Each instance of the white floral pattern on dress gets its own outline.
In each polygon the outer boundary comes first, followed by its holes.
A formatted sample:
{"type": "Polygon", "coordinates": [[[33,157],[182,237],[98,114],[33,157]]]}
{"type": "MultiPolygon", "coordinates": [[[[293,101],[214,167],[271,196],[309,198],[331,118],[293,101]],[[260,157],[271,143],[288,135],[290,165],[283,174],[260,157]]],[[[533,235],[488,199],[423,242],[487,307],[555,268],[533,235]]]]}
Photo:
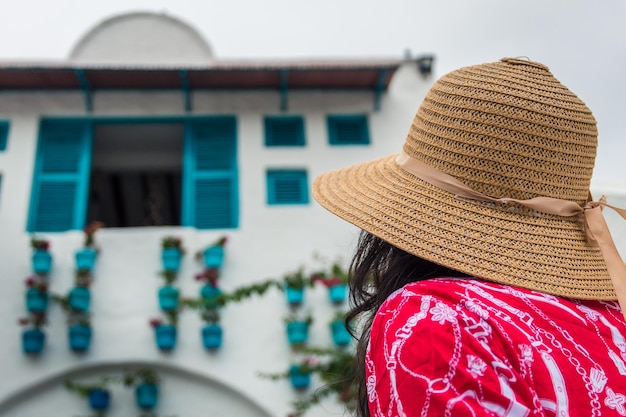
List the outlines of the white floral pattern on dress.
{"type": "Polygon", "coordinates": [[[467,355],[468,369],[469,373],[475,378],[478,377],[482,377],[487,369],[487,364],[481,359],[473,355],[467,355]]]}
{"type": "Polygon", "coordinates": [[[430,311],[432,315],[432,321],[442,324],[447,321],[453,323],[457,315],[457,313],[450,307],[439,301],[430,311]]]}
{"type": "Polygon", "coordinates": [[[611,388],[607,388],[606,391],[607,396],[604,401],[605,405],[610,408],[616,410],[617,413],[623,416],[626,416],[626,409],[625,405],[626,401],[626,396],[620,393],[615,393],[611,388]]]}

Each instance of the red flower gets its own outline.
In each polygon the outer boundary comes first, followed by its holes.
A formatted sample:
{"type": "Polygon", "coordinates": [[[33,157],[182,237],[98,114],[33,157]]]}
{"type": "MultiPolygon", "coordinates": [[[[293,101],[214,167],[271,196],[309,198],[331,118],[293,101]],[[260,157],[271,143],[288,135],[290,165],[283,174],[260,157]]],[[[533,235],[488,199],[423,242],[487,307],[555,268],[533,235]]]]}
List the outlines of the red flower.
{"type": "Polygon", "coordinates": [[[219,277],[219,272],[217,268],[208,268],[195,275],[195,279],[199,281],[205,280],[209,283],[215,287],[217,286],[217,281],[219,277]]]}
{"type": "Polygon", "coordinates": [[[34,287],[37,283],[37,282],[36,278],[31,276],[32,277],[28,277],[25,281],[26,286],[30,287],[34,287]]]}
{"type": "Polygon", "coordinates": [[[341,278],[335,276],[330,278],[321,280],[320,282],[325,286],[328,288],[344,284],[344,283],[341,279],[341,278]]]}
{"type": "Polygon", "coordinates": [[[28,318],[24,317],[18,319],[18,324],[22,325],[26,325],[30,324],[30,320],[28,318]]]}
{"type": "Polygon", "coordinates": [[[158,327],[159,326],[163,323],[161,318],[152,318],[149,322],[150,326],[154,328],[158,327]]]}

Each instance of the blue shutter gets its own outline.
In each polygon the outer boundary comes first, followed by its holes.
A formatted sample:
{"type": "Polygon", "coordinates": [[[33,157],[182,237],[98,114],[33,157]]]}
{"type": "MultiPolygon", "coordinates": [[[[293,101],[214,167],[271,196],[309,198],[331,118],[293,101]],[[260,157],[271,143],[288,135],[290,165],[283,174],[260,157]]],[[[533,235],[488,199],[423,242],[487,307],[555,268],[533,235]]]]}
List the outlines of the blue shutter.
{"type": "Polygon", "coordinates": [[[304,125],[304,121],[302,117],[298,116],[274,116],[272,117],[266,117],[264,120],[265,145],[269,147],[274,146],[305,146],[304,125]]]}
{"type": "Polygon", "coordinates": [[[2,151],[6,150],[8,138],[9,128],[9,122],[7,121],[0,121],[0,151],[2,151]]]}
{"type": "Polygon", "coordinates": [[[236,228],[238,224],[238,203],[236,125],[234,117],[216,117],[216,118],[192,120],[187,122],[185,136],[183,215],[182,224],[186,226],[193,226],[200,229],[236,228]]]}
{"type": "Polygon", "coordinates": [[[91,127],[88,122],[80,121],[66,121],[46,120],[41,123],[40,128],[28,224],[27,229],[32,232],[58,232],[73,229],[80,229],[84,226],[87,202],[87,196],[89,181],[91,150],[91,127]]]}
{"type": "Polygon", "coordinates": [[[308,195],[308,189],[307,172],[304,170],[269,170],[267,173],[268,204],[272,205],[277,204],[308,204],[309,200],[308,195]]]}
{"type": "Polygon", "coordinates": [[[333,145],[352,145],[369,144],[370,140],[367,119],[366,115],[335,115],[327,117],[329,139],[329,143],[333,145]]]}

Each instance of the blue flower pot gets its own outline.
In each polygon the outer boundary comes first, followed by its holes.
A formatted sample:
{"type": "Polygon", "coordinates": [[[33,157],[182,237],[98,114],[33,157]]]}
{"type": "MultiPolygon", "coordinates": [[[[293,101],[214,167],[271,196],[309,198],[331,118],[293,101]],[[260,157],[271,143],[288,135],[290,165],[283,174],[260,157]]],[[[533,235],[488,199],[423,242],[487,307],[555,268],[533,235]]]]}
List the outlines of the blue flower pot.
{"type": "Polygon", "coordinates": [[[180,250],[176,248],[164,248],[162,251],[162,261],[164,270],[169,271],[179,271],[182,255],[180,250]]]}
{"type": "Polygon", "coordinates": [[[90,327],[82,325],[75,325],[68,328],[68,344],[70,349],[77,352],[83,352],[89,349],[92,335],[92,330],[90,327]]]}
{"type": "Polygon", "coordinates": [[[220,289],[209,284],[202,286],[200,293],[201,296],[204,301],[204,307],[209,308],[216,308],[220,306],[215,299],[218,296],[222,294],[222,292],[220,289]]]}
{"type": "Polygon", "coordinates": [[[25,330],[22,334],[22,344],[23,352],[29,354],[36,354],[40,353],[43,349],[45,342],[45,333],[41,330],[36,328],[25,330]]]}
{"type": "Polygon", "coordinates": [[[152,409],[157,406],[159,390],[157,384],[147,383],[143,383],[136,386],[135,391],[135,398],[137,407],[145,410],[152,409]]]}
{"type": "Polygon", "coordinates": [[[89,248],[83,248],[85,249],[78,250],[75,254],[76,268],[80,270],[92,270],[97,256],[96,250],[89,248]]]}
{"type": "Polygon", "coordinates": [[[78,312],[86,312],[90,309],[91,294],[89,289],[85,287],[75,287],[70,290],[68,297],[68,304],[71,309],[78,312]]]}
{"type": "Polygon", "coordinates": [[[345,301],[347,292],[347,287],[344,283],[339,285],[335,285],[329,288],[329,298],[332,303],[337,304],[343,303],[345,301]]]}
{"type": "Polygon", "coordinates": [[[34,287],[30,287],[26,292],[26,309],[30,312],[41,313],[47,311],[49,297],[47,292],[42,291],[38,288],[34,287]]]}
{"type": "Polygon", "coordinates": [[[109,391],[103,389],[95,388],[97,389],[92,389],[89,393],[88,397],[89,405],[92,409],[97,410],[105,410],[109,407],[110,399],[110,395],[109,391]]]}
{"type": "Polygon", "coordinates": [[[35,273],[40,274],[46,274],[50,271],[52,264],[52,257],[50,253],[46,250],[34,250],[32,257],[32,266],[35,273]]]}
{"type": "Polygon", "coordinates": [[[295,321],[297,322],[287,322],[286,329],[288,341],[290,345],[295,345],[304,344],[308,341],[308,336],[309,324],[306,322],[295,321]]]}
{"type": "Polygon", "coordinates": [[[202,339],[204,347],[208,349],[215,349],[221,347],[222,343],[223,335],[223,331],[220,325],[216,324],[208,324],[202,328],[202,339]]]}
{"type": "Polygon", "coordinates": [[[157,347],[161,350],[165,350],[165,351],[174,349],[176,345],[177,335],[177,327],[170,325],[160,325],[155,328],[155,339],[157,347]]]}
{"type": "Polygon", "coordinates": [[[159,306],[161,310],[168,311],[173,311],[177,309],[179,305],[179,291],[176,287],[170,286],[165,286],[160,288],[158,292],[159,306]]]}
{"type": "Polygon", "coordinates": [[[223,263],[224,254],[224,250],[223,246],[211,246],[206,249],[203,254],[204,258],[204,261],[206,268],[220,268],[223,263]]]}
{"type": "Polygon", "coordinates": [[[336,320],[330,324],[332,339],[334,343],[338,346],[345,346],[351,343],[352,338],[349,332],[346,328],[344,322],[340,320],[336,320]]]}
{"type": "Polygon", "coordinates": [[[291,305],[299,305],[303,303],[304,299],[304,288],[296,289],[297,288],[292,288],[287,286],[285,289],[286,299],[287,297],[287,302],[291,305]]]}
{"type": "Polygon", "coordinates": [[[311,381],[311,377],[310,373],[301,372],[300,368],[296,365],[291,365],[289,372],[289,376],[290,382],[293,388],[298,390],[302,390],[307,389],[310,385],[311,381]]]}

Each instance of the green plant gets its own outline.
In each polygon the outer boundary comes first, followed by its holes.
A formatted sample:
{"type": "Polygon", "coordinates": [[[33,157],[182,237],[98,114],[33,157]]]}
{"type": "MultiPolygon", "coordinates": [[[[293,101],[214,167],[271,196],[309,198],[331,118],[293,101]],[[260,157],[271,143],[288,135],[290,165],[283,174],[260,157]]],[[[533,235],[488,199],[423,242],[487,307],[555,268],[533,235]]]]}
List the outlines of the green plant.
{"type": "Polygon", "coordinates": [[[161,325],[167,324],[176,327],[178,324],[179,314],[179,310],[170,310],[166,311],[161,311],[165,317],[165,321],[162,317],[157,317],[150,319],[149,323],[151,327],[155,328],[161,325]]]}
{"type": "Polygon", "coordinates": [[[48,251],[50,247],[50,245],[49,241],[44,239],[38,238],[36,236],[32,236],[30,242],[31,248],[34,250],[41,250],[48,251]]]}
{"type": "Polygon", "coordinates": [[[48,324],[46,314],[42,312],[32,312],[26,317],[22,317],[18,319],[18,324],[22,326],[28,326],[32,328],[40,329],[44,326],[48,324]]]}
{"type": "Polygon", "coordinates": [[[166,285],[171,285],[176,281],[177,275],[175,271],[166,270],[159,272],[159,274],[162,278],[164,278],[166,285]]]}
{"type": "Polygon", "coordinates": [[[89,313],[85,312],[77,312],[69,309],[69,313],[67,319],[68,326],[80,326],[91,327],[91,318],[89,313]]]}
{"type": "Polygon", "coordinates": [[[163,249],[172,248],[178,249],[179,250],[181,254],[185,254],[185,250],[182,244],[182,240],[180,237],[174,236],[167,236],[162,239],[162,243],[161,245],[163,249]]]}
{"type": "Polygon", "coordinates": [[[88,269],[77,269],[75,273],[75,286],[80,287],[89,287],[93,281],[91,271],[88,269]]]}
{"type": "Polygon", "coordinates": [[[88,248],[92,248],[98,250],[95,245],[95,233],[99,230],[104,227],[104,223],[97,221],[92,221],[85,226],[83,230],[84,236],[84,247],[88,248]]]}
{"type": "Polygon", "coordinates": [[[199,250],[195,253],[195,257],[197,260],[201,260],[203,256],[204,251],[210,247],[221,246],[221,247],[225,246],[228,241],[228,237],[225,235],[223,235],[213,242],[203,248],[199,250]]]}
{"type": "Polygon", "coordinates": [[[295,272],[287,275],[283,279],[285,286],[294,289],[299,290],[297,289],[302,289],[306,286],[312,286],[313,282],[310,278],[306,278],[302,267],[295,272]]]}
{"type": "Polygon", "coordinates": [[[202,320],[208,324],[218,324],[220,320],[220,316],[219,312],[217,308],[203,308],[205,309],[201,310],[200,317],[201,315],[202,320]]]}
{"type": "Polygon", "coordinates": [[[125,387],[130,387],[145,383],[145,384],[149,384],[160,385],[160,379],[157,373],[152,368],[139,368],[132,370],[126,371],[122,377],[122,381],[125,387]]]}
{"type": "Polygon", "coordinates": [[[284,322],[286,323],[297,322],[303,322],[310,326],[313,322],[314,321],[313,316],[309,313],[304,314],[299,312],[294,309],[292,309],[288,314],[288,315],[284,317],[284,322]]]}

